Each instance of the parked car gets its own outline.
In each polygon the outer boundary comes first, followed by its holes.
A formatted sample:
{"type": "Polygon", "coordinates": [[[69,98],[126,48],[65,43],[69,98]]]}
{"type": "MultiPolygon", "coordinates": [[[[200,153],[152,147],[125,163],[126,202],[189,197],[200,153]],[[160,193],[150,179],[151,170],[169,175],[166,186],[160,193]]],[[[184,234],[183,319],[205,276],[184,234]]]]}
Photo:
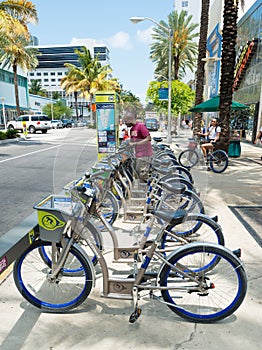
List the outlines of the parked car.
{"type": "Polygon", "coordinates": [[[23,126],[24,122],[26,122],[26,126],[29,133],[36,133],[36,131],[40,131],[43,133],[45,133],[52,128],[51,121],[46,115],[22,115],[24,116],[20,116],[17,118],[8,122],[7,124],[7,128],[10,129],[14,129],[22,132],[23,130],[23,126]]]}
{"type": "Polygon", "coordinates": [[[74,120],[64,119],[62,119],[63,128],[70,128],[75,126],[75,124],[74,120]]]}
{"type": "Polygon", "coordinates": [[[52,128],[55,129],[63,128],[63,124],[61,120],[51,120],[52,128]]]}
{"type": "Polygon", "coordinates": [[[145,124],[148,130],[151,131],[157,131],[159,127],[159,124],[157,119],[155,118],[149,118],[145,119],[145,124]]]}
{"type": "Polygon", "coordinates": [[[79,127],[83,127],[88,125],[88,121],[85,119],[81,120],[80,119],[77,123],[78,128],[79,127]]]}

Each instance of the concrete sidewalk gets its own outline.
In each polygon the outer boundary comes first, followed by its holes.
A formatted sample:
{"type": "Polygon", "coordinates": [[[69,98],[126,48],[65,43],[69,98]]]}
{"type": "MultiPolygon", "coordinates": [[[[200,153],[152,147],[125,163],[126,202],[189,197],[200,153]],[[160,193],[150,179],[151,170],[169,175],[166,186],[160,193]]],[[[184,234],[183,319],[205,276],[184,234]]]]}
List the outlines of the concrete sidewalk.
{"type": "MultiPolygon", "coordinates": [[[[127,301],[100,298],[101,284],[101,278],[97,280],[97,285],[87,300],[76,310],[60,315],[43,313],[26,302],[17,291],[11,273],[0,286],[0,303],[1,307],[0,322],[0,350],[29,350],[33,349],[44,350],[84,349],[97,350],[129,349],[154,350],[158,349],[169,350],[181,349],[186,350],[200,349],[205,350],[244,350],[248,349],[259,350],[261,346],[262,305],[261,301],[262,279],[261,265],[262,261],[261,247],[251,233],[251,228],[261,234],[261,230],[254,217],[250,219],[249,226],[243,224],[232,209],[238,207],[261,207],[261,179],[262,169],[259,161],[262,149],[253,145],[242,143],[242,149],[241,158],[230,158],[230,165],[224,174],[218,174],[207,172],[204,168],[192,169],[195,182],[201,193],[201,198],[204,203],[207,214],[212,216],[218,214],[228,248],[233,249],[241,247],[243,260],[246,268],[248,279],[248,291],[244,302],[234,315],[218,323],[205,325],[186,322],[171,312],[166,305],[161,304],[156,301],[141,300],[142,314],[136,323],[130,324],[128,320],[131,310],[131,303],[127,301]]],[[[131,229],[118,220],[115,225],[119,230],[119,236],[123,243],[131,238],[123,231],[131,229]]],[[[182,132],[173,141],[181,146],[186,142],[188,135],[182,132]]],[[[113,273],[118,266],[114,264],[109,271],[113,273]]]]}

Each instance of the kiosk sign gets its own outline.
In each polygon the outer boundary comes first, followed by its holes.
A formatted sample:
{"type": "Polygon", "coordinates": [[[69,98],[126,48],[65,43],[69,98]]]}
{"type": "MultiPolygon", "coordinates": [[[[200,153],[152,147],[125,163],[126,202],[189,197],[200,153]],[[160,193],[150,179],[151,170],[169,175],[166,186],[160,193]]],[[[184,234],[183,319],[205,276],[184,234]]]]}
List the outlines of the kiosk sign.
{"type": "Polygon", "coordinates": [[[98,154],[98,158],[102,157],[108,153],[112,153],[116,152],[118,136],[117,138],[117,131],[116,124],[117,126],[116,115],[116,105],[115,100],[116,100],[114,92],[96,92],[96,106],[97,128],[98,154]]]}

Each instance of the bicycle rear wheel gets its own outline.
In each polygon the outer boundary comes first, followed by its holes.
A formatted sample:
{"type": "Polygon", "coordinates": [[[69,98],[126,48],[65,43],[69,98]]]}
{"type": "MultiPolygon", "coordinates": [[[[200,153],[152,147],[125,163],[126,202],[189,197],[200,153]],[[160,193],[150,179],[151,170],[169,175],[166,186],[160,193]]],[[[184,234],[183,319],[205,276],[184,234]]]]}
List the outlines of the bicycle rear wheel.
{"type": "Polygon", "coordinates": [[[211,169],[216,173],[221,173],[225,171],[228,166],[228,157],[225,151],[221,150],[216,150],[211,154],[209,162],[210,166],[211,169]]]}
{"type": "Polygon", "coordinates": [[[188,149],[183,151],[179,154],[178,160],[180,164],[188,169],[190,169],[195,166],[198,162],[199,161],[199,157],[196,151],[192,149],[188,149]]]}
{"type": "Polygon", "coordinates": [[[196,242],[206,242],[218,244],[225,245],[224,236],[220,225],[213,220],[209,217],[205,215],[201,214],[190,214],[186,216],[186,217],[184,222],[178,225],[168,227],[165,233],[162,238],[162,247],[163,249],[168,246],[179,243],[181,245],[184,240],[187,241],[183,244],[189,243],[196,242]]]}
{"type": "Polygon", "coordinates": [[[48,250],[52,243],[46,242],[38,241],[34,243],[16,260],[13,271],[14,280],[17,288],[23,297],[33,305],[44,311],[51,312],[62,312],[66,310],[72,309],[78,306],[88,297],[93,285],[93,273],[89,262],[81,251],[76,246],[71,246],[70,250],[62,269],[54,279],[50,279],[50,268],[40,256],[39,251],[43,246],[48,250]],[[68,270],[76,271],[76,267],[81,269],[81,273],[68,274],[68,270]]]}
{"type": "Polygon", "coordinates": [[[193,213],[197,214],[200,213],[204,214],[205,213],[205,209],[203,204],[200,198],[195,192],[188,190],[186,190],[186,191],[180,194],[167,194],[161,207],[163,208],[168,207],[166,208],[171,207],[175,209],[183,209],[187,211],[189,213],[193,213]]]}
{"type": "Polygon", "coordinates": [[[199,244],[193,243],[180,248],[169,257],[168,262],[163,268],[160,275],[160,286],[169,288],[166,290],[161,290],[162,296],[167,305],[173,312],[190,321],[202,323],[211,323],[225,318],[229,316],[238,309],[245,297],[247,288],[247,281],[246,274],[241,261],[229,250],[222,246],[208,243],[203,243],[199,244]],[[209,268],[209,262],[215,259],[218,259],[218,263],[209,268]],[[178,272],[175,268],[181,269],[178,272]],[[183,273],[188,274],[183,277],[183,273]]]}

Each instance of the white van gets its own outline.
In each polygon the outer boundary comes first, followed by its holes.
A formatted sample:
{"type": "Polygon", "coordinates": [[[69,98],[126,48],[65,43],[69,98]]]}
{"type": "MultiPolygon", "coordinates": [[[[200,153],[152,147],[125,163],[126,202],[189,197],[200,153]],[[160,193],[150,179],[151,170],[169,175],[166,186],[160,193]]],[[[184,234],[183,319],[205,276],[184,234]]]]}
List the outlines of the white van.
{"type": "Polygon", "coordinates": [[[19,131],[23,131],[23,123],[26,122],[27,129],[29,133],[36,133],[36,131],[40,131],[43,133],[45,133],[52,128],[51,121],[49,117],[45,115],[24,115],[19,117],[14,120],[9,121],[7,124],[7,128],[10,129],[15,129],[19,131]]]}

